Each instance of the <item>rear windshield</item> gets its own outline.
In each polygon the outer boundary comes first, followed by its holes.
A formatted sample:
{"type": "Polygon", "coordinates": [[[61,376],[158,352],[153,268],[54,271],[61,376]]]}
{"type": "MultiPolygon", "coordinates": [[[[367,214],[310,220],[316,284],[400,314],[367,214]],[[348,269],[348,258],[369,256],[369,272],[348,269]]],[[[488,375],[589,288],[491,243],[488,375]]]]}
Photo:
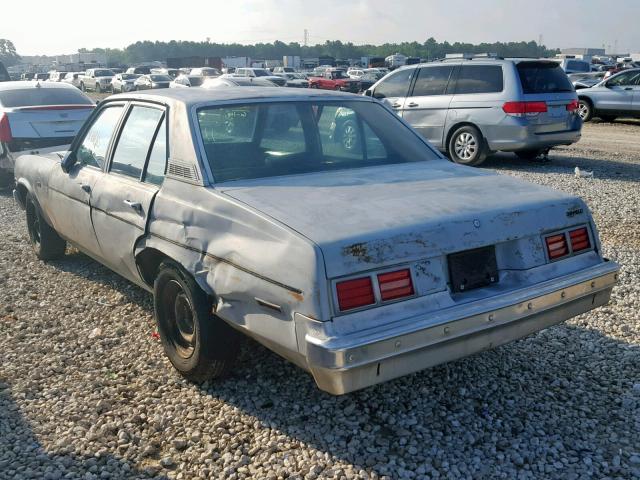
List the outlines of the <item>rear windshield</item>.
{"type": "Polygon", "coordinates": [[[152,74],[154,75],[150,75],[151,80],[155,82],[170,82],[171,80],[171,78],[169,76],[165,75],[158,75],[152,74]]]}
{"type": "Polygon", "coordinates": [[[130,80],[138,78],[138,75],[134,74],[122,74],[121,77],[124,80],[130,80]]]}
{"type": "Polygon", "coordinates": [[[572,92],[574,89],[566,74],[559,64],[552,62],[521,62],[517,64],[517,68],[524,94],[552,93],[563,92],[572,92]]]}
{"type": "Polygon", "coordinates": [[[199,76],[192,76],[194,77],[189,77],[189,84],[192,86],[199,86],[203,84],[204,78],[199,76]]]}
{"type": "Polygon", "coordinates": [[[590,64],[586,62],[573,60],[572,60],[567,61],[566,69],[571,70],[583,72],[588,72],[592,69],[590,69],[590,64]]]}
{"type": "Polygon", "coordinates": [[[373,102],[352,101],[348,102],[289,102],[250,104],[200,108],[197,115],[205,152],[216,182],[348,169],[431,160],[439,157],[418,136],[398,120],[396,116],[381,105],[373,102]]]}
{"type": "Polygon", "coordinates": [[[107,76],[114,76],[114,72],[113,72],[110,70],[94,70],[94,74],[96,77],[107,76]]]}
{"type": "Polygon", "coordinates": [[[44,105],[49,105],[84,104],[91,105],[92,101],[86,96],[78,90],[74,88],[39,88],[34,87],[30,88],[5,90],[0,90],[0,106],[8,108],[44,105]]]}

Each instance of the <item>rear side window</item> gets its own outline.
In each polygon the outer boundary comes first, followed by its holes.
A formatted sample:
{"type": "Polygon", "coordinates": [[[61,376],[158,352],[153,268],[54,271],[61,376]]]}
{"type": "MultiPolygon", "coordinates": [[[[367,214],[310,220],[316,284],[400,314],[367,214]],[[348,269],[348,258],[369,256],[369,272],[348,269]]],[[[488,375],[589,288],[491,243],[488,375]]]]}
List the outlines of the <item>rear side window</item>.
{"type": "Polygon", "coordinates": [[[453,66],[439,66],[437,67],[429,67],[421,68],[414,87],[412,96],[424,96],[445,95],[450,78],[454,68],[453,66]]]}
{"type": "Polygon", "coordinates": [[[455,92],[457,94],[492,93],[501,92],[504,86],[503,81],[503,72],[501,66],[479,65],[464,65],[460,68],[460,72],[456,83],[455,92]]]}
{"type": "Polygon", "coordinates": [[[517,64],[517,69],[524,94],[552,93],[563,92],[570,92],[575,90],[561,66],[554,62],[521,62],[517,64]]]}
{"type": "Polygon", "coordinates": [[[6,90],[0,91],[0,106],[9,108],[20,107],[48,105],[92,105],[93,103],[90,99],[76,88],[62,88],[30,87],[30,88],[6,90]]]}
{"type": "Polygon", "coordinates": [[[138,179],[140,179],[152,142],[157,130],[158,124],[163,114],[162,110],[151,108],[138,106],[134,106],[129,114],[121,133],[114,153],[110,171],[118,173],[138,179]]]}
{"type": "Polygon", "coordinates": [[[376,87],[374,96],[376,98],[403,97],[407,96],[410,83],[416,69],[406,69],[390,75],[376,87]]]}

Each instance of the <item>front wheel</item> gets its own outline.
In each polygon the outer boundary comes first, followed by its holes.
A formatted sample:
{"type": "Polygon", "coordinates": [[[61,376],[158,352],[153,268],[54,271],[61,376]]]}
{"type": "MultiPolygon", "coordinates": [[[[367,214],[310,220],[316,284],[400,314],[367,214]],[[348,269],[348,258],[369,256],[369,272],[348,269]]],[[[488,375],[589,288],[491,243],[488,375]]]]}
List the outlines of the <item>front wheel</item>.
{"type": "Polygon", "coordinates": [[[172,261],[164,261],[160,266],[159,273],[154,283],[154,310],[160,336],[165,352],[174,367],[187,379],[194,382],[202,382],[208,379],[220,377],[229,371],[239,352],[240,334],[212,313],[212,300],[178,264],[172,261]]]}
{"type": "Polygon", "coordinates": [[[593,116],[593,107],[590,101],[585,99],[579,99],[578,114],[583,121],[583,122],[587,122],[591,120],[593,116]]]}
{"type": "Polygon", "coordinates": [[[42,260],[52,260],[60,258],[65,254],[66,246],[66,241],[60,237],[57,233],[43,218],[39,210],[30,194],[28,194],[26,200],[26,218],[29,238],[33,248],[38,258],[42,260]]]}
{"type": "Polygon", "coordinates": [[[450,138],[448,149],[451,160],[457,163],[469,166],[476,166],[481,164],[485,160],[487,152],[483,136],[477,128],[472,126],[464,126],[457,129],[450,138]]]}

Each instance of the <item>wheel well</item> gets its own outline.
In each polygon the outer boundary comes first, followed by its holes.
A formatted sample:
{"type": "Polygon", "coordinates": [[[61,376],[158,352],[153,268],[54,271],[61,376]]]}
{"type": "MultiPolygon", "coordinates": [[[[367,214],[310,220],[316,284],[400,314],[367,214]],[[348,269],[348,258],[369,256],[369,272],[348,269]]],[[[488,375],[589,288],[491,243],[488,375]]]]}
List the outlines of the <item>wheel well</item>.
{"type": "Polygon", "coordinates": [[[153,248],[146,248],[136,256],[136,263],[143,279],[152,288],[160,265],[162,261],[168,259],[173,260],[172,258],[158,250],[153,248]]]}
{"type": "Polygon", "coordinates": [[[27,187],[23,184],[19,183],[16,188],[18,199],[23,209],[26,208],[26,199],[28,192],[28,191],[27,187]]]}
{"type": "Polygon", "coordinates": [[[444,145],[445,151],[449,154],[449,143],[454,132],[458,129],[465,126],[469,126],[475,128],[480,132],[484,140],[484,135],[481,129],[476,125],[470,122],[463,122],[465,121],[454,124],[448,131],[444,145]]]}
{"type": "Polygon", "coordinates": [[[585,96],[580,96],[580,95],[578,96],[579,100],[583,100],[587,102],[593,107],[593,103],[591,99],[589,97],[585,96]]]}

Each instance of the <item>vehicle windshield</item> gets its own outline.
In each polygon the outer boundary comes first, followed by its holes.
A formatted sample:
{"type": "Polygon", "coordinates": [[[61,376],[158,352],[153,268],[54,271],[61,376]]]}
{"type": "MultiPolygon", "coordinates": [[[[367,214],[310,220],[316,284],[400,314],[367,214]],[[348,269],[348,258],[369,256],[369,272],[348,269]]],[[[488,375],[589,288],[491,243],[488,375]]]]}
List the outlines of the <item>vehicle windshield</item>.
{"type": "Polygon", "coordinates": [[[170,77],[166,75],[161,75],[154,74],[150,75],[150,77],[153,82],[170,82],[171,80],[171,78],[170,77]]]}
{"type": "Polygon", "coordinates": [[[286,102],[204,107],[198,110],[197,117],[206,155],[216,182],[261,178],[286,175],[329,171],[432,160],[439,156],[382,105],[372,102],[356,101],[334,102],[286,102]]]}
{"type": "Polygon", "coordinates": [[[123,80],[133,80],[139,77],[141,75],[133,74],[121,74],[122,81],[123,80]]]}
{"type": "Polygon", "coordinates": [[[107,69],[102,70],[100,69],[96,69],[98,70],[94,70],[94,75],[97,77],[114,76],[114,73],[110,70],[105,70],[107,69]]]}
{"type": "Polygon", "coordinates": [[[336,70],[338,71],[332,71],[331,74],[331,78],[334,79],[341,79],[348,78],[344,71],[340,70],[336,70]]]}
{"type": "Polygon", "coordinates": [[[90,99],[76,88],[47,88],[43,87],[39,88],[32,87],[30,88],[25,88],[6,90],[0,90],[0,106],[9,108],[35,106],[56,105],[92,105],[93,103],[90,99]]]}
{"type": "Polygon", "coordinates": [[[265,76],[271,76],[271,74],[265,70],[263,69],[253,69],[254,74],[258,77],[265,76]]]}
{"type": "Polygon", "coordinates": [[[202,69],[201,70],[201,74],[204,76],[216,76],[220,75],[220,73],[217,69],[213,68],[204,68],[202,69]]]}
{"type": "Polygon", "coordinates": [[[198,86],[202,85],[203,81],[204,81],[204,77],[200,76],[190,76],[188,78],[190,86],[198,86]]]}
{"type": "Polygon", "coordinates": [[[517,68],[524,94],[554,93],[561,92],[572,92],[574,89],[566,74],[559,64],[552,62],[521,62],[517,64],[517,68]]]}

